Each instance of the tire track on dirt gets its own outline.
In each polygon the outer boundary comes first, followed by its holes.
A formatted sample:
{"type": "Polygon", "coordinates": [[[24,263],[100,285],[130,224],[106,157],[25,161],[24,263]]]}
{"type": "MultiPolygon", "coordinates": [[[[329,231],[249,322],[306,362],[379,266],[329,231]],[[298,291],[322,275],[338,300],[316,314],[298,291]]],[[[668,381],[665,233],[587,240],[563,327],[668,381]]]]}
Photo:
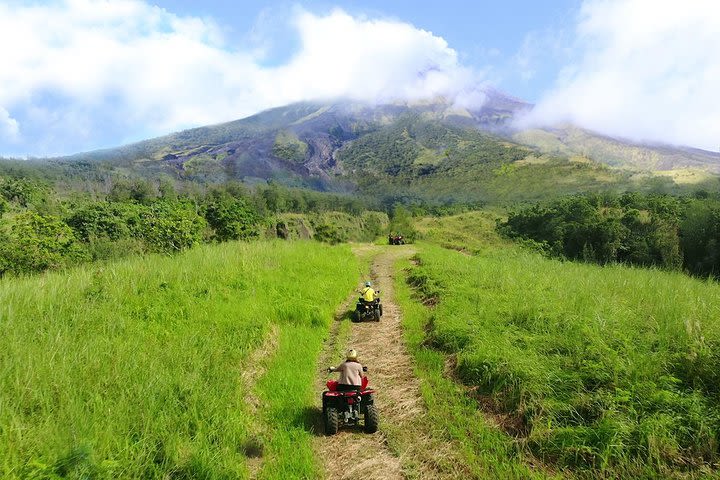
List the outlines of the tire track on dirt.
{"type": "MultiPolygon", "coordinates": [[[[315,448],[324,465],[326,477],[345,479],[404,479],[402,460],[388,447],[388,440],[383,431],[383,425],[389,424],[398,425],[408,424],[411,419],[424,413],[418,381],[412,374],[413,366],[412,359],[405,350],[399,310],[394,301],[392,268],[397,259],[410,256],[415,251],[410,247],[395,247],[382,250],[374,259],[371,274],[375,287],[381,290],[383,306],[383,316],[380,322],[353,323],[349,341],[341,349],[357,348],[362,364],[368,366],[370,386],[377,389],[376,402],[380,412],[380,431],[370,435],[362,432],[362,426],[351,429],[342,429],[334,436],[318,436],[315,448]]],[[[322,372],[317,391],[317,406],[321,409],[320,395],[325,385],[325,368],[338,358],[330,358],[337,347],[326,348],[320,367],[322,372]]],[[[359,294],[354,291],[344,308],[345,313],[353,306],[359,294]]],[[[316,431],[322,435],[323,429],[321,423],[316,431]]]]}

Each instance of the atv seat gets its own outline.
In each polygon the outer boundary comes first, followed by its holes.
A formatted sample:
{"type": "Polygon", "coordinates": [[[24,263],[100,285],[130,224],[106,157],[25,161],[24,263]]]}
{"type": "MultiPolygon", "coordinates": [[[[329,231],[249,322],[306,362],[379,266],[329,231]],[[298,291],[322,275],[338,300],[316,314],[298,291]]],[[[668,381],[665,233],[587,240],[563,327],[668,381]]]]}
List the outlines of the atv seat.
{"type": "MultiPolygon", "coordinates": [[[[362,376],[362,383],[358,390],[354,390],[343,392],[344,393],[355,393],[358,391],[362,392],[366,390],[369,381],[367,376],[362,376]]],[[[328,380],[326,383],[328,390],[332,392],[338,392],[338,388],[339,382],[335,380],[328,380]]]]}

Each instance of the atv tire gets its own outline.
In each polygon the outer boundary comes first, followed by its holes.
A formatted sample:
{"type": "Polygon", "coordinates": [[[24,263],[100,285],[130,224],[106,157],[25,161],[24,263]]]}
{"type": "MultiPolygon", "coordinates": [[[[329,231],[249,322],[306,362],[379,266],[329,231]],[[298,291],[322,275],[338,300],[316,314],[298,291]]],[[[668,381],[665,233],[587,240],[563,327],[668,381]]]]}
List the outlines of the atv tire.
{"type": "Polygon", "coordinates": [[[326,407],[324,411],[324,423],[325,431],[326,435],[333,435],[337,433],[339,428],[339,414],[337,408],[333,407],[326,407]]]}
{"type": "Polygon", "coordinates": [[[367,433],[374,433],[378,430],[379,420],[379,414],[374,404],[366,406],[364,418],[364,431],[367,433]]]}
{"type": "Polygon", "coordinates": [[[351,319],[352,319],[353,322],[361,322],[362,320],[362,315],[360,311],[361,310],[356,310],[353,314],[351,319]]]}
{"type": "Polygon", "coordinates": [[[374,321],[379,322],[381,316],[380,309],[376,308],[373,312],[373,317],[374,321]]]}

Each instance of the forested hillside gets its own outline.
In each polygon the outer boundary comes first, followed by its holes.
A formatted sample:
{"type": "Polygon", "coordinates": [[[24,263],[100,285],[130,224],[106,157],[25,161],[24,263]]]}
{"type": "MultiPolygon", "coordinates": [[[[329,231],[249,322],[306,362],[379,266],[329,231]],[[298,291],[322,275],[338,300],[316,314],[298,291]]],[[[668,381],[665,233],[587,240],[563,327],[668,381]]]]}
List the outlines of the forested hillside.
{"type": "Polygon", "coordinates": [[[123,179],[150,179],[201,185],[238,181],[250,185],[272,181],[282,185],[370,197],[390,207],[394,202],[443,204],[458,203],[508,204],[517,201],[546,199],[553,195],[611,190],[617,192],[632,191],[680,192],[719,189],[715,176],[720,168],[720,157],[714,153],[678,147],[643,145],[601,136],[572,127],[518,132],[512,128],[512,119],[530,106],[492,91],[480,110],[463,109],[440,98],[426,102],[373,105],[347,101],[328,103],[300,103],[268,110],[241,120],[193,129],[121,147],[55,159],[0,162],[0,169],[10,174],[22,172],[44,178],[68,190],[96,190],[123,179]]]}

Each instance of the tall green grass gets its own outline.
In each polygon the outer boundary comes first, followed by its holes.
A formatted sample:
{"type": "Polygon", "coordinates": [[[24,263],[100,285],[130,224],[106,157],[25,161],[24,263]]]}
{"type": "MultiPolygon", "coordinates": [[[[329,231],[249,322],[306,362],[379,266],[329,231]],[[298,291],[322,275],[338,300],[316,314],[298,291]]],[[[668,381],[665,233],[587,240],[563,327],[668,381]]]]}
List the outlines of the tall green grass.
{"type": "Polygon", "coordinates": [[[496,220],[500,217],[498,211],[486,210],[481,210],[461,213],[455,215],[436,217],[428,216],[415,219],[414,225],[420,235],[424,240],[447,248],[470,253],[475,253],[487,248],[508,245],[509,241],[498,234],[495,229],[496,220]]]}
{"type": "MultiPolygon", "coordinates": [[[[271,423],[295,416],[310,402],[314,361],[334,310],[357,280],[357,261],[347,247],[330,247],[312,242],[237,244],[201,247],[174,258],[151,257],[22,279],[0,280],[0,478],[246,478],[248,446],[254,442],[245,398],[252,385],[242,385],[241,376],[248,354],[260,345],[274,323],[280,336],[276,361],[271,359],[260,395],[271,423]],[[287,379],[279,374],[293,362],[297,375],[287,379]],[[290,404],[278,393],[286,388],[296,403],[290,404]]],[[[279,425],[267,433],[269,458],[297,451],[298,443],[284,445],[279,425]]],[[[301,476],[313,474],[314,462],[306,458],[296,470],[301,476]]],[[[299,448],[307,453],[310,440],[303,438],[299,448]]]]}
{"type": "MultiPolygon", "coordinates": [[[[403,260],[396,265],[398,274],[395,279],[396,298],[401,308],[406,344],[415,361],[415,373],[418,377],[427,414],[423,420],[423,430],[432,432],[433,437],[451,442],[462,465],[454,465],[459,477],[469,478],[506,479],[550,478],[551,474],[541,471],[534,471],[525,463],[522,450],[512,439],[494,426],[484,415],[473,398],[468,395],[466,387],[460,385],[447,375],[447,359],[445,354],[427,345],[426,328],[433,314],[433,310],[418,302],[411,287],[407,282],[412,263],[407,260],[403,260]]],[[[412,433],[402,432],[402,436],[412,438],[412,433]]]]}
{"type": "Polygon", "coordinates": [[[419,257],[421,265],[412,269],[408,280],[426,301],[437,303],[422,332],[422,344],[455,359],[455,372],[463,383],[476,388],[475,397],[487,411],[510,416],[507,430],[547,465],[570,469],[583,476],[662,476],[703,475],[718,461],[720,429],[718,394],[720,390],[720,286],[673,273],[616,266],[601,267],[556,261],[509,249],[485,250],[474,258],[434,247],[425,247],[419,257]]]}

